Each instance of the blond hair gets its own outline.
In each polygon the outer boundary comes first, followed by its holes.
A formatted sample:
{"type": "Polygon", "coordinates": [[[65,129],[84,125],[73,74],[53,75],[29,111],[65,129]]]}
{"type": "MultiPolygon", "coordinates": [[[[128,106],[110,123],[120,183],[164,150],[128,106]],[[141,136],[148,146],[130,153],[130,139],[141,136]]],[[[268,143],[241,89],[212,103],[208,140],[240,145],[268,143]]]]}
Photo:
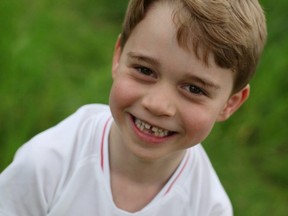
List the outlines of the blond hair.
{"type": "Polygon", "coordinates": [[[263,10],[257,0],[164,0],[130,0],[126,13],[121,34],[121,46],[123,48],[131,33],[135,27],[145,16],[150,6],[156,2],[167,2],[171,4],[175,7],[173,19],[177,27],[177,39],[180,46],[184,48],[193,49],[199,59],[201,59],[208,65],[207,57],[209,53],[213,54],[216,64],[220,67],[230,69],[235,73],[234,80],[233,92],[237,92],[247,85],[255,72],[257,65],[265,44],[267,34],[266,27],[266,22],[263,10]],[[199,48],[204,51],[199,56],[199,48]]]}

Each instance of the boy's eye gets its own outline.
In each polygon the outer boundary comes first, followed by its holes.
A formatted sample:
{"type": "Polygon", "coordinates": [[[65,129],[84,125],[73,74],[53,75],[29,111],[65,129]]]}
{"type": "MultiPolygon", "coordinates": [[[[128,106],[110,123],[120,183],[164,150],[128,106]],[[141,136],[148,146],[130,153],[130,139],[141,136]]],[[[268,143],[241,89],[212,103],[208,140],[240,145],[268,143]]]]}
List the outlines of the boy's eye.
{"type": "Polygon", "coordinates": [[[198,95],[206,95],[205,91],[202,89],[194,85],[188,85],[184,86],[184,89],[190,92],[191,93],[198,95]]]}
{"type": "Polygon", "coordinates": [[[153,75],[153,71],[150,69],[146,67],[136,67],[136,70],[142,74],[148,76],[152,76],[153,75]]]}

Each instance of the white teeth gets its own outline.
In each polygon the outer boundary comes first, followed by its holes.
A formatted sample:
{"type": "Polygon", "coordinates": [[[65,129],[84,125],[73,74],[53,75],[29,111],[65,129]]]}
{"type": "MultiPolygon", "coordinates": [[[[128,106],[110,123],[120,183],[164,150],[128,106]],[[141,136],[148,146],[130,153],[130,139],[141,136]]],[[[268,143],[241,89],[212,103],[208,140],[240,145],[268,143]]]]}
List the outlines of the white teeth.
{"type": "Polygon", "coordinates": [[[158,128],[153,126],[152,129],[152,131],[156,133],[158,130],[158,128]]]}
{"type": "Polygon", "coordinates": [[[164,137],[168,135],[169,131],[161,128],[159,128],[155,126],[153,126],[141,120],[136,118],[135,121],[135,125],[136,123],[137,128],[144,132],[151,134],[153,134],[155,136],[160,137],[164,137]]]}
{"type": "Polygon", "coordinates": [[[146,123],[144,123],[145,130],[146,129],[150,129],[151,127],[152,126],[146,123]]]}

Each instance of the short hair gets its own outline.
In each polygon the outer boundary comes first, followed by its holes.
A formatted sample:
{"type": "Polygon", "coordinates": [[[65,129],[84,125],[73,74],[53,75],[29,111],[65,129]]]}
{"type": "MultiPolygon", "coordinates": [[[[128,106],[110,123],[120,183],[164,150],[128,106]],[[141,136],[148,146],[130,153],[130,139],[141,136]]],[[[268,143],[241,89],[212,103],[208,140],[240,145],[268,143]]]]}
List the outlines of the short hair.
{"type": "Polygon", "coordinates": [[[193,50],[198,58],[202,60],[208,65],[208,54],[212,52],[216,64],[222,68],[231,69],[234,74],[233,93],[238,92],[249,83],[256,70],[257,65],[265,44],[267,35],[265,15],[262,8],[257,0],[130,0],[126,13],[121,34],[121,47],[123,48],[136,25],[142,20],[153,3],[158,2],[167,2],[174,6],[173,20],[177,28],[177,38],[179,46],[193,50]],[[199,47],[204,51],[199,54],[199,47]]]}

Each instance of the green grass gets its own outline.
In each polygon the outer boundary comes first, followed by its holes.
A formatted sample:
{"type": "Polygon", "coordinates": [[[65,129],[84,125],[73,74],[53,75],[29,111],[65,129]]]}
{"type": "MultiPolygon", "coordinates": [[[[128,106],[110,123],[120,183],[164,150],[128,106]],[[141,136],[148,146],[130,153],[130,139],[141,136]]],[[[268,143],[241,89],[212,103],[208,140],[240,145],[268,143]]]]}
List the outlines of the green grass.
{"type": "MultiPolygon", "coordinates": [[[[16,150],[34,135],[52,126],[73,112],[82,105],[88,103],[107,103],[111,81],[110,69],[114,43],[118,35],[127,1],[97,0],[65,0],[61,1],[51,0],[32,0],[28,3],[23,0],[0,0],[0,7],[0,117],[0,172],[12,161],[16,150]]],[[[260,216],[265,215],[286,216],[288,211],[288,138],[287,134],[288,126],[287,122],[288,116],[288,78],[287,74],[288,66],[288,30],[287,26],[288,14],[288,2],[283,0],[273,1],[263,0],[262,2],[266,11],[269,35],[267,46],[255,77],[251,83],[252,89],[250,98],[237,114],[226,122],[217,124],[211,135],[204,143],[210,157],[233,203],[236,215],[247,215],[260,216]]]]}

